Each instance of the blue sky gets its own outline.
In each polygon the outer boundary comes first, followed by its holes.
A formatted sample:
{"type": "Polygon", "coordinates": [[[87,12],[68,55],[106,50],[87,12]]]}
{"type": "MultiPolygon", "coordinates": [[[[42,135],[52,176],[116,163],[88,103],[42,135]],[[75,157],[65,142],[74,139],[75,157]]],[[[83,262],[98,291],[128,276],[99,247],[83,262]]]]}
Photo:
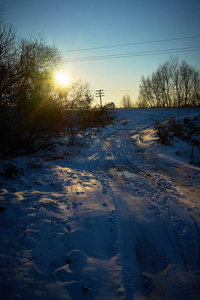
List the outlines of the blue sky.
{"type": "MultiPolygon", "coordinates": [[[[200,0],[171,0],[166,2],[158,0],[139,0],[141,1],[127,0],[106,1],[76,0],[5,0],[0,2],[5,8],[4,18],[9,22],[14,24],[18,32],[22,37],[26,37],[30,33],[44,32],[48,39],[49,44],[55,43],[59,50],[64,51],[73,49],[88,48],[142,42],[193,36],[200,36],[200,0]]],[[[164,55],[141,56],[115,59],[111,59],[66,63],[65,67],[69,73],[81,78],[90,82],[92,90],[100,89],[104,89],[105,96],[103,100],[105,102],[113,101],[117,104],[123,95],[129,93],[133,101],[137,99],[140,81],[142,75],[147,76],[157,69],[158,66],[168,60],[171,54],[162,54],[164,55]]],[[[109,48],[75,52],[63,52],[63,55],[66,60],[71,58],[101,55],[138,52],[166,49],[187,47],[200,45],[200,38],[195,39],[177,40],[159,43],[155,43],[141,44],[123,47],[109,48]]],[[[190,64],[200,69],[200,51],[176,54],[180,60],[184,59],[190,64]]]]}

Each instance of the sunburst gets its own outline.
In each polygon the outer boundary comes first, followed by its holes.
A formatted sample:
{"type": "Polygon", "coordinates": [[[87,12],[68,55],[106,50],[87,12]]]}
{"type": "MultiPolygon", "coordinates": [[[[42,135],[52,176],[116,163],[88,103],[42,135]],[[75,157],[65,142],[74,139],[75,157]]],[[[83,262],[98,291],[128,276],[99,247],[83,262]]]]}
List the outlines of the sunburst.
{"type": "Polygon", "coordinates": [[[69,85],[70,81],[70,76],[67,74],[63,72],[59,71],[57,73],[56,71],[54,78],[55,76],[55,80],[56,84],[57,84],[64,87],[68,85],[69,85]]]}

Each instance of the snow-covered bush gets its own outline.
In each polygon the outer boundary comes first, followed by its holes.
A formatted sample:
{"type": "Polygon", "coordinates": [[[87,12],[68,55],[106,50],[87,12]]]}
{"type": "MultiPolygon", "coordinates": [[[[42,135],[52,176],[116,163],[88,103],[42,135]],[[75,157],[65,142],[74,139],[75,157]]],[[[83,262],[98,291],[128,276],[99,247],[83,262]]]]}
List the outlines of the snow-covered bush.
{"type": "MultiPolygon", "coordinates": [[[[154,125],[155,130],[158,137],[158,140],[161,144],[166,145],[172,145],[173,143],[173,138],[178,138],[183,141],[184,141],[188,142],[186,143],[191,146],[191,151],[190,164],[191,164],[195,163],[194,160],[194,151],[195,147],[196,147],[200,148],[200,116],[197,116],[193,118],[186,117],[181,119],[173,117],[167,120],[165,118],[163,122],[156,121],[154,125]]],[[[177,152],[177,155],[180,155],[180,152],[177,152]]]]}

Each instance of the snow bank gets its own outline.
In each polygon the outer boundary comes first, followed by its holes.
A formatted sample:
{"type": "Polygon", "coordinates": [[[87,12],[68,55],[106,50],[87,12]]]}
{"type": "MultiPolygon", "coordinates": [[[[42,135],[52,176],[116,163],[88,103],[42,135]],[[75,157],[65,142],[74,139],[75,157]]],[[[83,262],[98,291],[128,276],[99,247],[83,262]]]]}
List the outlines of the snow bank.
{"type": "Polygon", "coordinates": [[[178,117],[199,115],[200,109],[154,109],[138,110],[118,110],[115,123],[105,128],[88,130],[79,134],[79,138],[83,141],[81,146],[68,147],[65,142],[66,138],[63,134],[56,140],[57,146],[47,152],[41,151],[32,155],[1,161],[1,175],[5,166],[9,164],[13,166],[13,176],[1,176],[0,209],[1,244],[0,257],[0,299],[68,299],[178,299],[199,299],[200,291],[199,247],[200,243],[200,216],[199,212],[200,170],[198,165],[190,165],[187,144],[177,139],[173,140],[173,145],[165,146],[158,144],[153,126],[156,121],[173,116],[178,117]]]}

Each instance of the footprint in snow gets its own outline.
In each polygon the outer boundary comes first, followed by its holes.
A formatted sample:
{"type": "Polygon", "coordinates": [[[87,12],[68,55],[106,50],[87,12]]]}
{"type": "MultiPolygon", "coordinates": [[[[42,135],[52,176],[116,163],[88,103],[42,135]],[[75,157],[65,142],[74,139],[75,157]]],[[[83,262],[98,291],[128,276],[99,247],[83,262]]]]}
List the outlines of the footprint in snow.
{"type": "Polygon", "coordinates": [[[82,205],[82,202],[76,203],[77,202],[72,202],[73,207],[75,210],[78,205],[82,205]]]}
{"type": "Polygon", "coordinates": [[[96,297],[99,293],[100,286],[100,282],[97,278],[93,277],[91,277],[88,275],[84,276],[80,281],[72,281],[68,283],[67,284],[67,290],[69,293],[71,297],[70,299],[86,299],[91,300],[96,299],[96,297]]]}
{"type": "Polygon", "coordinates": [[[82,271],[85,267],[87,259],[86,254],[79,250],[72,250],[67,256],[67,264],[69,265],[69,269],[74,273],[78,272],[82,272],[82,271]]]}
{"type": "Polygon", "coordinates": [[[85,193],[83,192],[76,192],[76,195],[83,194],[85,193]]]}
{"type": "Polygon", "coordinates": [[[76,275],[76,280],[80,280],[82,276],[82,272],[86,265],[87,260],[87,256],[81,251],[76,249],[67,254],[67,256],[66,265],[65,265],[62,267],[53,272],[53,274],[57,280],[64,282],[71,281],[76,275]]]}

